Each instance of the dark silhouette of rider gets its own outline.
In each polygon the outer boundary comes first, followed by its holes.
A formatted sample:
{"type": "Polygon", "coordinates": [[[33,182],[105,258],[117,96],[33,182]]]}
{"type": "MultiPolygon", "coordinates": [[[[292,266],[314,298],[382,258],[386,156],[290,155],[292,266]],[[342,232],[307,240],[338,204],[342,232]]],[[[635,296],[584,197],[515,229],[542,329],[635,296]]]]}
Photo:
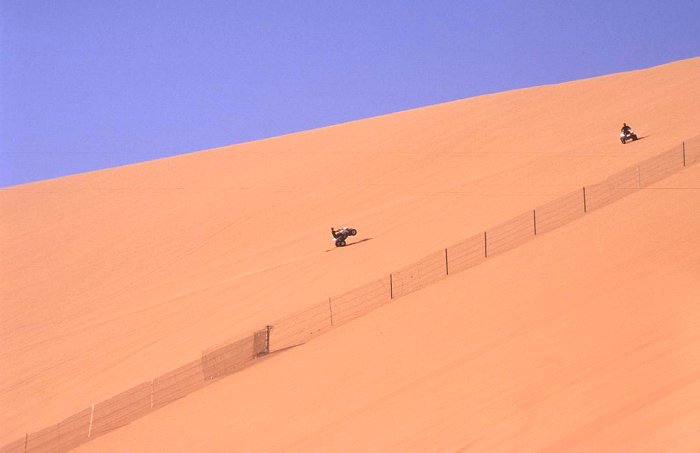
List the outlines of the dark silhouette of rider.
{"type": "Polygon", "coordinates": [[[332,226],[331,228],[332,234],[335,239],[339,239],[340,238],[345,239],[349,236],[347,232],[344,228],[340,230],[335,230],[332,226]]]}
{"type": "Polygon", "coordinates": [[[632,129],[629,125],[628,125],[625,123],[623,123],[623,127],[621,128],[621,132],[626,135],[633,130],[632,129]]]}

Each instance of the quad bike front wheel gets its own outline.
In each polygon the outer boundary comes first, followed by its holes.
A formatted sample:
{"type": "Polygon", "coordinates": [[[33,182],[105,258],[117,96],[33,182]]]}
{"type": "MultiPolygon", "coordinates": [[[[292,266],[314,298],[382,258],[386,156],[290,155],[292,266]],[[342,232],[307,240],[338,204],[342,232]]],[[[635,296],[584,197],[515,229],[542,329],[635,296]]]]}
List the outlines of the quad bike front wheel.
{"type": "Polygon", "coordinates": [[[351,229],[350,228],[349,233],[351,236],[355,236],[357,233],[356,229],[351,229]]]}

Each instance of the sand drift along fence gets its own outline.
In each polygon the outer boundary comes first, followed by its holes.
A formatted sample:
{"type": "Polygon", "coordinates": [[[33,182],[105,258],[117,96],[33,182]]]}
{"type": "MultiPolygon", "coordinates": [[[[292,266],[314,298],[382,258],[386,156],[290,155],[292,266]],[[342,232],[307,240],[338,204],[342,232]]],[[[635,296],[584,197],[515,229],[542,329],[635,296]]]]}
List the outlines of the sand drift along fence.
{"type": "Polygon", "coordinates": [[[120,427],[241,369],[270,353],[297,346],[322,333],[348,322],[398,298],[411,293],[456,273],[469,269],[492,257],[517,247],[540,235],[558,228],[654,183],[690,165],[700,162],[700,135],[676,147],[619,172],[596,184],[584,187],[468,238],[461,242],[435,252],[414,263],[377,280],[278,320],[252,334],[229,343],[206,349],[199,358],[83,410],[50,427],[31,433],[0,448],[0,453],[57,452],[70,450],[98,436],[120,427]]]}
{"type": "Polygon", "coordinates": [[[221,346],[205,350],[200,358],[151,380],[137,385],[106,400],[87,408],[55,425],[27,435],[23,438],[0,448],[0,453],[19,452],[58,452],[70,450],[93,438],[125,425],[155,410],[189,394],[221,378],[246,367],[258,357],[269,353],[269,329],[265,328],[237,341],[221,346]]]}

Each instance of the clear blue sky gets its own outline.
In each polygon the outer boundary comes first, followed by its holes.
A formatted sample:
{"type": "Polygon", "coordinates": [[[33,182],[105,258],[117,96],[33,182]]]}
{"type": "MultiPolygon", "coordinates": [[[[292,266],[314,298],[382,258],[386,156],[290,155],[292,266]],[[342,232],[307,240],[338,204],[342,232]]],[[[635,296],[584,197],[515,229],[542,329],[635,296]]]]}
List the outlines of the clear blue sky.
{"type": "Polygon", "coordinates": [[[535,0],[413,1],[379,0],[277,0],[0,0],[0,187],[263,138],[497,91],[553,83],[646,67],[700,55],[700,1],[535,0]]]}

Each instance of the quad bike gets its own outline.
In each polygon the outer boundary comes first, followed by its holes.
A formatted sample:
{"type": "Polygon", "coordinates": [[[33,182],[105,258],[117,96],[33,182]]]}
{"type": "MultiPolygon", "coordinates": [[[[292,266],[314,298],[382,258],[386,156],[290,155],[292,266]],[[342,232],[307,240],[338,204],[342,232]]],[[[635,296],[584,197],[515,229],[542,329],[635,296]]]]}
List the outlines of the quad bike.
{"type": "Polygon", "coordinates": [[[630,129],[628,130],[620,133],[620,139],[622,144],[627,144],[625,143],[629,140],[636,141],[638,138],[636,134],[630,129]]]}
{"type": "Polygon", "coordinates": [[[331,228],[332,233],[335,243],[336,247],[342,247],[346,245],[345,240],[350,236],[355,236],[357,233],[356,229],[348,227],[344,227],[337,230],[331,228]]]}

